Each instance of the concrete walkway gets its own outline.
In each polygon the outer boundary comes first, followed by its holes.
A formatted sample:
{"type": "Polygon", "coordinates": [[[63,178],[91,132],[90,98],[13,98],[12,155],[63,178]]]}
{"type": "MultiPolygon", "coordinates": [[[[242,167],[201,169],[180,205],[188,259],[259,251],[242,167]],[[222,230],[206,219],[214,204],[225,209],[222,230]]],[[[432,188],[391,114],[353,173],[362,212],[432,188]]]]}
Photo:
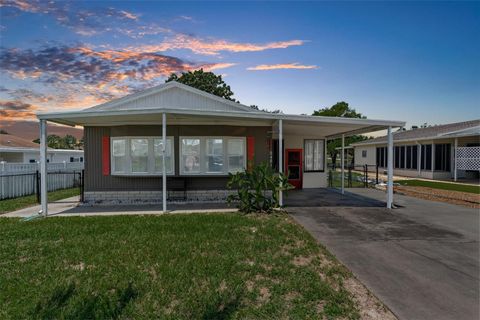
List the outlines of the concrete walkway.
{"type": "MultiPolygon", "coordinates": [[[[102,216],[125,215],[156,215],[163,214],[161,205],[127,205],[89,206],[79,206],[79,197],[76,196],[71,198],[65,199],[55,202],[49,203],[49,210],[48,217],[77,216],[102,216]]],[[[197,203],[189,203],[187,204],[169,204],[168,209],[168,214],[215,212],[235,212],[239,210],[228,206],[224,203],[207,203],[203,204],[197,203]]],[[[22,209],[0,215],[2,217],[25,218],[38,215],[40,208],[40,204],[32,207],[22,209]]]]}
{"type": "MultiPolygon", "coordinates": [[[[395,202],[402,207],[390,211],[380,207],[293,207],[289,209],[293,217],[334,254],[376,295],[401,319],[479,319],[479,210],[398,195],[395,195],[395,202]]],[[[373,189],[350,189],[354,197],[366,197],[380,201],[384,201],[386,193],[373,189]]]]}

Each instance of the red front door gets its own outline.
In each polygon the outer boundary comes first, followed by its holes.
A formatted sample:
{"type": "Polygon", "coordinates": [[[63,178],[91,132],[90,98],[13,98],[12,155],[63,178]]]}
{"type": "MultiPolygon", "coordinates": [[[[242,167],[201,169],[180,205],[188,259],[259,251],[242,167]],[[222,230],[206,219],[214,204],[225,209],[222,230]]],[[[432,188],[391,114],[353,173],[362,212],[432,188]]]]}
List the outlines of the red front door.
{"type": "Polygon", "coordinates": [[[302,177],[303,179],[302,170],[302,149],[285,149],[285,173],[288,178],[288,182],[293,185],[297,189],[302,189],[302,177]]]}

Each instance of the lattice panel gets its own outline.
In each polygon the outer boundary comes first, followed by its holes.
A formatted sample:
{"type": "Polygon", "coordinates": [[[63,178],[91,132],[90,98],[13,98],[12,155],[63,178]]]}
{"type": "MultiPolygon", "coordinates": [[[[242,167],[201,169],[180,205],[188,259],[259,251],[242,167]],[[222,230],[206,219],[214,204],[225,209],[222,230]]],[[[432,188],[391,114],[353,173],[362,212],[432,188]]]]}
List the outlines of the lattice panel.
{"type": "Polygon", "coordinates": [[[480,147],[458,147],[456,150],[456,155],[457,169],[462,170],[473,170],[480,171],[480,147]]]}

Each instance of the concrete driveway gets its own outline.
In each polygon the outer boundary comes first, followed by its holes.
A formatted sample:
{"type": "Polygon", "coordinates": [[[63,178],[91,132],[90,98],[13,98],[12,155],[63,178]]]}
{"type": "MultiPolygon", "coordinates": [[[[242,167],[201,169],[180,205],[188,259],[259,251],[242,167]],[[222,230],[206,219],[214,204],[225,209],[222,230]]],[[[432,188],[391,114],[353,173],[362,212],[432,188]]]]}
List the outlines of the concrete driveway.
{"type": "MultiPolygon", "coordinates": [[[[458,206],[396,195],[395,202],[403,207],[391,211],[377,206],[362,206],[362,201],[353,204],[349,203],[349,207],[335,206],[312,207],[302,206],[292,207],[288,209],[292,216],[335,255],[378,297],[401,319],[479,319],[479,211],[458,206]]],[[[351,199],[362,199],[366,197],[379,201],[384,199],[385,193],[375,190],[358,189],[351,199]]]]}

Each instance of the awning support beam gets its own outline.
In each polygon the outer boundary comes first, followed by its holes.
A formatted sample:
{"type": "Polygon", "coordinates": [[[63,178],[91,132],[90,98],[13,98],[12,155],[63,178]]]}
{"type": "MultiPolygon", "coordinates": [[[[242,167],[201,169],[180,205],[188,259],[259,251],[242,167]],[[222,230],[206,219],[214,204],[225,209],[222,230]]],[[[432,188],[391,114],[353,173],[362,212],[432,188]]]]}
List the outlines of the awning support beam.
{"type": "Polygon", "coordinates": [[[46,120],[40,120],[40,176],[41,212],[45,218],[48,213],[48,201],[47,178],[47,124],[46,120]]]}
{"type": "Polygon", "coordinates": [[[390,209],[392,208],[393,200],[393,142],[392,127],[388,127],[388,140],[387,161],[387,208],[390,209]]]}
{"type": "Polygon", "coordinates": [[[166,119],[166,113],[163,113],[162,116],[162,200],[163,210],[164,214],[167,210],[167,183],[166,178],[167,180],[166,173],[166,124],[167,126],[166,119]]]}
{"type": "Polygon", "coordinates": [[[345,172],[344,168],[345,158],[345,134],[342,134],[341,139],[341,193],[344,194],[345,192],[345,183],[344,178],[345,172]]]}
{"type": "MultiPolygon", "coordinates": [[[[283,121],[281,118],[278,122],[279,132],[278,146],[279,150],[278,152],[279,174],[283,173],[283,121]]],[[[283,192],[281,189],[279,192],[279,205],[283,207],[283,192]]],[[[284,188],[283,187],[282,182],[280,182],[280,189],[284,188]]]]}
{"type": "Polygon", "coordinates": [[[458,138],[455,138],[454,141],[454,180],[456,183],[457,179],[457,167],[458,169],[457,162],[457,154],[458,142],[458,138]]]}

